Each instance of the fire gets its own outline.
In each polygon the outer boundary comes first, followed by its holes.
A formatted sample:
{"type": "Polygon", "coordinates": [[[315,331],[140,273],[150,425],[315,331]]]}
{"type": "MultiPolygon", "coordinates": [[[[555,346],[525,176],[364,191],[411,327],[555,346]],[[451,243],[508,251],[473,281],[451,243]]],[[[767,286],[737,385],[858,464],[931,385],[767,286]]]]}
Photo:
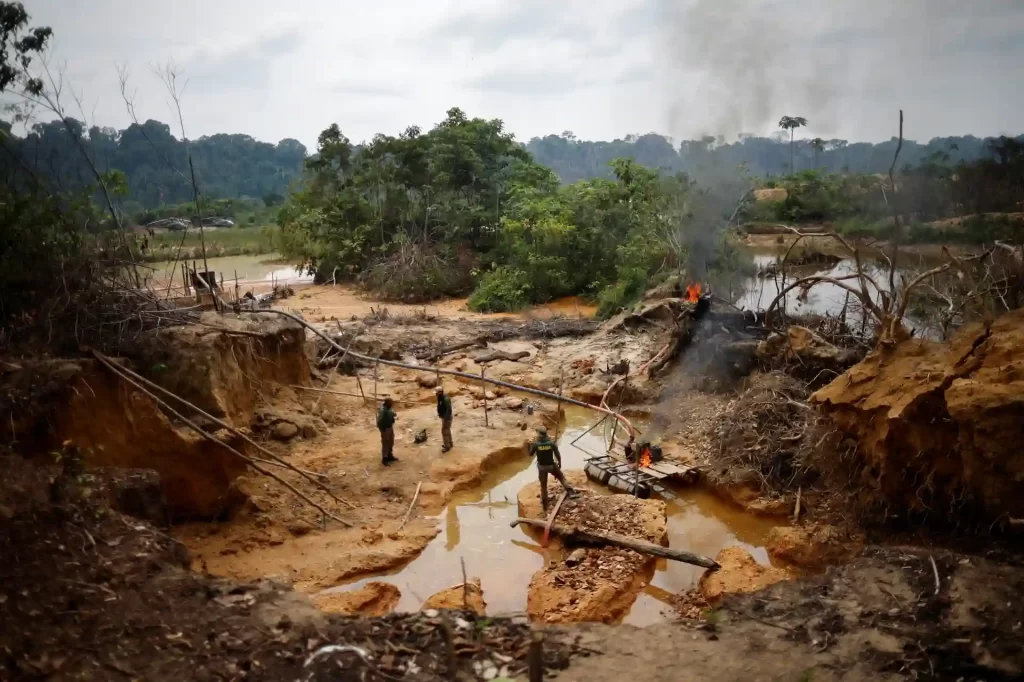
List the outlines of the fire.
{"type": "Polygon", "coordinates": [[[644,468],[650,466],[652,463],[652,456],[650,451],[648,448],[644,448],[640,454],[639,459],[639,467],[644,468]]]}
{"type": "Polygon", "coordinates": [[[685,289],[685,301],[692,303],[697,303],[702,292],[702,287],[700,283],[692,283],[685,289]]]}

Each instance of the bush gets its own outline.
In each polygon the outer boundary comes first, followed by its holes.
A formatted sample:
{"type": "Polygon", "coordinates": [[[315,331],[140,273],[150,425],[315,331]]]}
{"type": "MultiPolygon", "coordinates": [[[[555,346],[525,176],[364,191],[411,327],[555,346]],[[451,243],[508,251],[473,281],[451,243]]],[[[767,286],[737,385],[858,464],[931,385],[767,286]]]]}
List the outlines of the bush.
{"type": "Polygon", "coordinates": [[[518,310],[529,304],[532,300],[534,292],[526,274],[522,271],[508,266],[502,266],[485,275],[469,299],[468,304],[469,309],[476,312],[510,312],[518,310]]]}
{"type": "Polygon", "coordinates": [[[620,274],[620,279],[600,292],[598,299],[598,317],[606,319],[631,306],[641,299],[648,286],[649,280],[647,272],[641,268],[632,268],[620,274]]]}
{"type": "MultiPolygon", "coordinates": [[[[404,238],[395,239],[395,249],[391,254],[373,263],[358,279],[360,287],[382,300],[409,303],[423,303],[441,298],[463,295],[472,284],[473,257],[467,253],[458,253],[437,247],[412,242],[404,238]]],[[[320,267],[317,271],[317,280],[330,281],[330,271],[320,267]]]]}

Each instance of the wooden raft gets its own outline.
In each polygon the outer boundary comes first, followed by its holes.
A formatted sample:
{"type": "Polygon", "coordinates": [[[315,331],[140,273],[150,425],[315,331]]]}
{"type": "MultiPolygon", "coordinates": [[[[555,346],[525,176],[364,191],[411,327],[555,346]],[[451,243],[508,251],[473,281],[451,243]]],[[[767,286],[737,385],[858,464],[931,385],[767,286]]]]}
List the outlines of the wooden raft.
{"type": "Polygon", "coordinates": [[[634,464],[617,459],[609,455],[591,457],[586,460],[584,470],[588,478],[618,491],[633,494],[644,499],[649,498],[652,493],[664,498],[672,499],[677,496],[661,483],[666,480],[688,483],[695,482],[700,473],[696,468],[683,466],[663,460],[637,470],[634,464]]]}

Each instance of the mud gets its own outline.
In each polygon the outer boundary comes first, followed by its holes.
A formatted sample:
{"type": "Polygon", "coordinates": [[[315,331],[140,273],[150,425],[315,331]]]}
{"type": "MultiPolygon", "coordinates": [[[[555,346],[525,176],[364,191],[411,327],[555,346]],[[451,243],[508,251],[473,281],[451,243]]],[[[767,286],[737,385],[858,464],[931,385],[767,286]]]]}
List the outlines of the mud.
{"type": "Polygon", "coordinates": [[[423,604],[423,610],[432,609],[442,609],[470,611],[480,616],[486,615],[486,605],[480,579],[472,578],[465,582],[445,589],[429,597],[423,604]]]}
{"type": "Polygon", "coordinates": [[[757,591],[788,577],[786,572],[777,568],[767,567],[756,562],[747,551],[739,547],[731,547],[723,550],[714,558],[722,567],[715,571],[709,571],[700,579],[699,592],[708,603],[713,604],[729,594],[745,593],[757,591]]]}
{"type": "Polygon", "coordinates": [[[359,589],[322,595],[315,598],[313,603],[320,609],[329,613],[336,613],[353,616],[374,617],[384,616],[392,612],[400,599],[401,594],[398,588],[388,583],[376,581],[371,581],[359,589]]]}
{"type": "Polygon", "coordinates": [[[779,527],[773,529],[767,540],[767,549],[772,558],[788,565],[809,570],[820,571],[830,566],[844,564],[861,552],[865,541],[861,534],[848,532],[831,525],[817,525],[819,526],[779,527]]]}

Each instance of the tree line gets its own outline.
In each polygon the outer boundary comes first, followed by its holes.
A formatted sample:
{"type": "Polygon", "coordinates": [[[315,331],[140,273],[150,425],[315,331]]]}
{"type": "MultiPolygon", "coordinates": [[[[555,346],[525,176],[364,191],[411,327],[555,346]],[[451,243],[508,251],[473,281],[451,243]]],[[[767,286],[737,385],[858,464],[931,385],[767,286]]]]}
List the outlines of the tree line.
{"type": "MultiPolygon", "coordinates": [[[[537,162],[550,168],[566,183],[596,177],[612,177],[614,172],[609,165],[615,158],[628,158],[648,167],[673,172],[684,172],[697,179],[711,177],[742,165],[754,176],[779,176],[807,170],[816,170],[830,173],[863,174],[887,173],[897,147],[897,138],[878,143],[816,138],[789,141],[794,129],[808,123],[800,117],[784,117],[792,121],[805,121],[799,126],[785,126],[784,130],[772,137],[743,135],[731,142],[721,137],[705,136],[698,140],[684,140],[677,145],[668,137],[658,134],[632,135],[612,141],[580,141],[570,132],[531,139],[526,147],[537,162]]],[[[936,137],[924,144],[905,139],[900,154],[900,168],[917,166],[941,156],[947,166],[992,156],[991,145],[1001,138],[967,136],[936,137]]],[[[1014,139],[1024,143],[1024,135],[1014,139]]]]}
{"type": "MultiPolygon", "coordinates": [[[[96,126],[87,127],[81,121],[69,119],[65,122],[54,120],[32,124],[24,136],[12,134],[10,122],[0,122],[0,132],[9,153],[0,158],[9,174],[18,164],[29,167],[62,191],[78,191],[94,183],[90,162],[102,171],[117,170],[124,174],[126,190],[121,201],[126,214],[134,216],[147,209],[192,201],[191,179],[179,169],[188,169],[186,142],[173,135],[168,124],[153,120],[131,125],[122,130],[96,126]],[[83,146],[91,159],[81,153],[83,146]]],[[[301,177],[308,149],[297,140],[285,139],[274,145],[240,134],[218,134],[189,140],[198,185],[209,198],[231,198],[248,197],[262,200],[269,205],[280,203],[289,191],[290,185],[301,177]]]]}
{"type": "MultiPolygon", "coordinates": [[[[676,144],[669,138],[658,134],[632,135],[612,141],[582,141],[569,132],[532,139],[522,146],[537,163],[551,169],[563,185],[594,178],[614,178],[613,160],[625,158],[644,166],[668,173],[683,172],[694,179],[707,180],[742,166],[753,176],[778,176],[806,170],[850,174],[886,173],[896,148],[896,138],[882,143],[853,143],[840,139],[789,140],[795,125],[773,137],[742,135],[735,142],[709,136],[676,144]]],[[[126,193],[122,200],[126,214],[133,216],[161,206],[191,201],[190,179],[173,169],[188,168],[185,142],[173,134],[170,125],[152,119],[120,130],[108,127],[90,126],[72,118],[68,125],[56,120],[34,123],[23,137],[12,132],[10,122],[0,121],[5,147],[33,170],[66,191],[78,191],[95,181],[79,146],[84,145],[101,171],[118,170],[125,175],[126,193]]],[[[303,173],[308,150],[301,142],[289,138],[272,145],[242,134],[218,134],[189,140],[198,182],[207,198],[260,198],[268,207],[280,203],[303,173]]],[[[924,144],[905,139],[901,167],[913,168],[940,159],[946,167],[982,158],[993,158],[991,144],[998,139],[969,136],[935,138],[924,144]]],[[[9,155],[0,156],[0,171],[15,164],[9,155]]],[[[360,150],[373,142],[353,145],[360,150]]],[[[792,121],[806,121],[799,117],[784,117],[792,121]]]]}

